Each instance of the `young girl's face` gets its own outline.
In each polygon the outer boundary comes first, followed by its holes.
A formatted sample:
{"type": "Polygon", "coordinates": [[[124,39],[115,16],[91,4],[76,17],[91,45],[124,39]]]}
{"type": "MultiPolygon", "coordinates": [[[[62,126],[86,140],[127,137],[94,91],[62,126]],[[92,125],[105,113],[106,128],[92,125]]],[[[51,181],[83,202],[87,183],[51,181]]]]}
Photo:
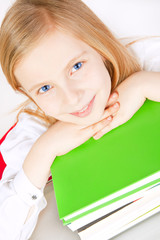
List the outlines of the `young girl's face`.
{"type": "Polygon", "coordinates": [[[111,79],[100,54],[84,42],[70,35],[60,31],[55,30],[40,41],[17,65],[14,72],[15,76],[25,91],[37,104],[46,114],[64,122],[69,122],[86,126],[94,123],[100,120],[105,109],[111,88],[111,79]]]}

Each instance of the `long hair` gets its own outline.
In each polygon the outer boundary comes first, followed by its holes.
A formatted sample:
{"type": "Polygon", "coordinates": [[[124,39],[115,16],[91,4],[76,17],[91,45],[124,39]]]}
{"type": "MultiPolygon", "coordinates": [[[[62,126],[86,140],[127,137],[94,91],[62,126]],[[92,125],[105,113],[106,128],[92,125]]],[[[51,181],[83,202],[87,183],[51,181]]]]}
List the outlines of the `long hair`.
{"type": "MultiPolygon", "coordinates": [[[[113,35],[107,27],[81,0],[17,0],[9,10],[6,15],[2,23],[0,31],[0,62],[4,73],[9,83],[14,90],[21,92],[26,95],[23,91],[20,84],[14,76],[14,70],[17,63],[30,51],[36,46],[37,42],[41,40],[47,33],[57,28],[64,31],[69,32],[79,39],[83,41],[96,50],[103,57],[105,65],[111,77],[112,92],[116,87],[116,86],[133,73],[141,70],[138,62],[135,57],[130,54],[125,46],[122,45],[113,35]]],[[[40,117],[49,122],[53,121],[46,116],[38,107],[36,111],[25,109],[22,110],[40,117]]]]}

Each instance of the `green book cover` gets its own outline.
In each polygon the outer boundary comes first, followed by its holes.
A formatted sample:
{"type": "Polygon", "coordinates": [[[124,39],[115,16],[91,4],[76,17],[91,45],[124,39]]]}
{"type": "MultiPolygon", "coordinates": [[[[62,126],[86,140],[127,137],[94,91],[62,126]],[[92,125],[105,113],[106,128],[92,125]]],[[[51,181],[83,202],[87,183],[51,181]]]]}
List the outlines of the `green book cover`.
{"type": "MultiPolygon", "coordinates": [[[[98,201],[127,187],[160,171],[160,103],[147,100],[129,121],[108,133],[99,140],[90,139],[79,147],[64,155],[56,158],[52,165],[51,170],[59,215],[60,219],[64,219],[68,216],[98,201]]],[[[74,218],[63,222],[66,224],[80,217],[81,217],[81,214],[74,218]]],[[[150,183],[146,184],[145,187],[160,181],[160,178],[150,183]]],[[[145,186],[141,186],[138,190],[140,190],[145,186]]],[[[126,194],[119,197],[124,197],[128,194],[126,194]]],[[[119,198],[112,200],[115,201],[119,199],[119,198]]],[[[90,210],[94,211],[95,209],[90,210]]]]}

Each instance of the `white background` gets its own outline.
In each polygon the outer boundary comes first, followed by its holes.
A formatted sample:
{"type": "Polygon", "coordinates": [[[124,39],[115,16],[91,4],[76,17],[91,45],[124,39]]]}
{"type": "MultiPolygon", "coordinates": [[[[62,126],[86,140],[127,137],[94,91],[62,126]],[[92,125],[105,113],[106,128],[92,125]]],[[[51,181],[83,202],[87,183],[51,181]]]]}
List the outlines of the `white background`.
{"type": "MultiPolygon", "coordinates": [[[[106,24],[118,37],[132,37],[137,36],[160,35],[160,0],[84,0],[106,24]]],[[[52,188],[47,191],[46,196],[48,201],[48,205],[45,212],[44,210],[41,215],[35,231],[31,239],[33,240],[50,239],[73,240],[80,239],[76,233],[72,233],[67,227],[63,227],[62,224],[59,220],[55,200],[53,197],[53,188],[52,188]]],[[[10,113],[18,104],[25,99],[20,95],[15,93],[8,85],[0,69],[0,138],[5,132],[14,122],[16,113],[12,114],[10,113]]],[[[155,216],[136,226],[118,237],[114,238],[116,240],[151,240],[149,239],[160,240],[160,235],[159,227],[160,221],[160,214],[155,215],[155,216]]],[[[14,0],[0,0],[0,22],[1,22],[8,7],[14,0]]]]}
{"type": "MultiPolygon", "coordinates": [[[[155,35],[160,35],[160,0],[83,0],[105,23],[113,32],[116,36],[121,37],[125,37],[155,35]]],[[[15,93],[8,85],[5,78],[2,73],[0,68],[0,102],[1,106],[0,111],[0,138],[15,121],[16,112],[12,113],[11,112],[17,105],[26,99],[20,95],[15,93]]],[[[0,0],[0,24],[6,11],[11,4],[15,0],[0,0]]]]}

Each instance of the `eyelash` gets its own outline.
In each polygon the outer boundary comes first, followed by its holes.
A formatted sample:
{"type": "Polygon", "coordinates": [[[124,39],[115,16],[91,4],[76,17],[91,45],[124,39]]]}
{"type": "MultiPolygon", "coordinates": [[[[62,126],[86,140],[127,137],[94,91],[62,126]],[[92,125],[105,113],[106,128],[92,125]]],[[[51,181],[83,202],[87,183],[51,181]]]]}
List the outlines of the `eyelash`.
{"type": "MultiPolygon", "coordinates": [[[[38,93],[43,94],[47,92],[51,89],[52,89],[52,86],[51,85],[45,85],[39,89],[38,92],[38,93]],[[41,92],[40,92],[44,87],[46,90],[47,91],[41,92]],[[47,87],[49,86],[49,90],[47,87]]],[[[83,67],[84,62],[80,62],[82,61],[78,62],[71,68],[73,69],[77,64],[77,67],[80,63],[81,64],[79,68],[79,69],[76,70],[75,68],[75,71],[70,73],[72,74],[71,75],[75,72],[77,72],[80,68],[81,70],[82,65],[83,67]]]]}

